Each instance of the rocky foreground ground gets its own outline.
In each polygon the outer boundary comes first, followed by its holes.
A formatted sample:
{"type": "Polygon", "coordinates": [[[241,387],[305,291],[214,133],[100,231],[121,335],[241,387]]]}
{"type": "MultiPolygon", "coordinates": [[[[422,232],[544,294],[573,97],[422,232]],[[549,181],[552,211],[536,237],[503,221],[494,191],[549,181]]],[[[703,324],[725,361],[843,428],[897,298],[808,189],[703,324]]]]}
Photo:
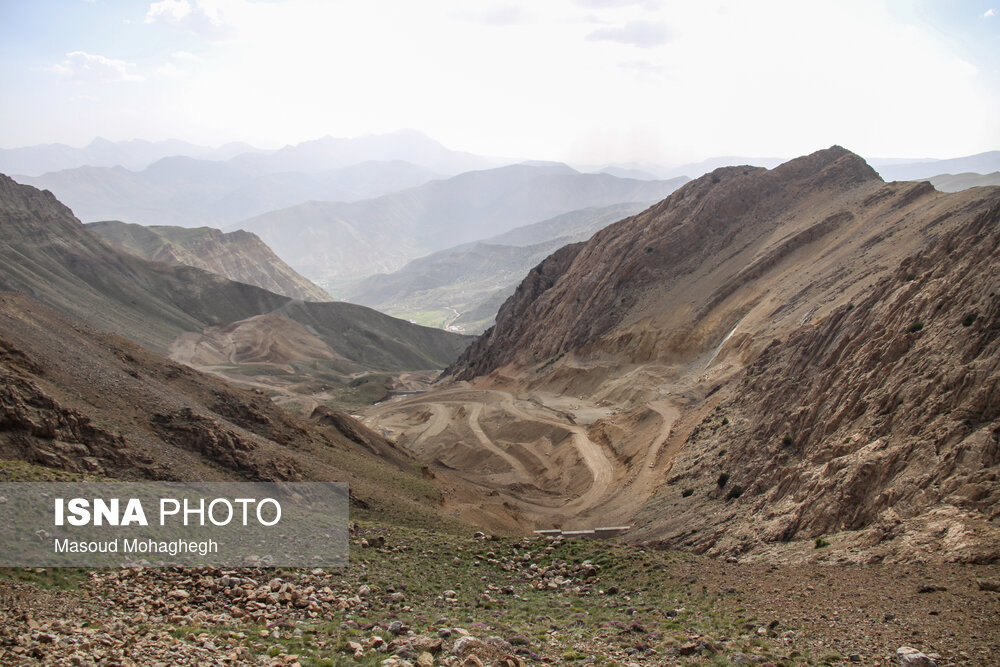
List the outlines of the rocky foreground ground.
{"type": "Polygon", "coordinates": [[[997,665],[1000,658],[1000,567],[916,564],[905,566],[777,566],[713,560],[687,554],[598,542],[461,536],[404,528],[363,524],[354,531],[350,567],[344,570],[219,569],[5,570],[0,582],[0,664],[91,665],[429,665],[502,666],[574,664],[617,665],[817,665],[828,664],[997,665]],[[900,658],[901,647],[914,648],[913,656],[900,658]]]}

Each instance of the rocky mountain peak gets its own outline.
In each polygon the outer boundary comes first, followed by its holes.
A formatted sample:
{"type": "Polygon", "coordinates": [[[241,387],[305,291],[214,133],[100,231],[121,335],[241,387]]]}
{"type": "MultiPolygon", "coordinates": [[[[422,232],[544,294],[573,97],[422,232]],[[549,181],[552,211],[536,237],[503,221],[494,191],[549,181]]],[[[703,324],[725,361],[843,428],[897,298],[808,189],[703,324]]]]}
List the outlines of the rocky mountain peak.
{"type": "MultiPolygon", "coordinates": [[[[739,276],[745,265],[735,257],[744,252],[743,262],[753,261],[756,253],[777,252],[768,262],[774,262],[808,239],[837,225],[813,219],[821,209],[830,209],[830,215],[841,205],[885,184],[863,159],[838,145],[791,161],[771,170],[748,166],[722,167],[690,182],[650,209],[605,228],[571,253],[560,251],[535,268],[499,311],[496,326],[466,351],[449,371],[464,380],[512,362],[524,364],[540,363],[573,349],[590,347],[618,325],[680,308],[687,298],[677,294],[676,300],[658,301],[657,294],[694,276],[716,273],[697,289],[730,290],[758,276],[739,276]],[[789,245],[765,251],[789,220],[797,220],[786,233],[799,233],[798,227],[820,225],[789,245]]],[[[675,345],[661,341],[655,347],[675,345]]],[[[643,356],[660,353],[648,349],[643,356]]]]}

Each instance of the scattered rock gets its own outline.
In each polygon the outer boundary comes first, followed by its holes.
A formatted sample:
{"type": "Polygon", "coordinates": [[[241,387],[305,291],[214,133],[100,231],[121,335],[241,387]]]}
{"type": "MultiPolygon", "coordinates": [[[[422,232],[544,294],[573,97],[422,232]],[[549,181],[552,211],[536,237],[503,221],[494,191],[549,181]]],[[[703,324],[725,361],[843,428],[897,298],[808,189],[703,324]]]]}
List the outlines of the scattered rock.
{"type": "Polygon", "coordinates": [[[977,579],[977,585],[980,591],[1000,592],[1000,580],[986,579],[977,579]]]}
{"type": "Polygon", "coordinates": [[[937,663],[927,655],[912,647],[900,647],[896,652],[899,667],[937,667],[937,663]]]}

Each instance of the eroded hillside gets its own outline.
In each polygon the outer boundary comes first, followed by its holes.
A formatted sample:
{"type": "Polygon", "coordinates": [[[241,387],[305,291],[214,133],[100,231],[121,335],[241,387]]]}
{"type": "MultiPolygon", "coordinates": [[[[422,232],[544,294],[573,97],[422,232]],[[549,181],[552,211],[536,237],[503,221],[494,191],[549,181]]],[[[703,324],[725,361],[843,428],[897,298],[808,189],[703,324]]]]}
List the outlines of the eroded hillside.
{"type": "Polygon", "coordinates": [[[220,380],[165,359],[117,335],[100,333],[72,322],[23,295],[0,292],[0,459],[13,459],[68,471],[118,479],[292,481],[348,481],[356,510],[372,509],[414,522],[435,521],[439,492],[421,476],[418,464],[392,444],[349,417],[321,407],[307,420],[280,410],[264,393],[237,389],[220,380]]]}
{"type": "Polygon", "coordinates": [[[991,560],[999,556],[994,510],[997,476],[992,329],[991,291],[999,190],[984,188],[944,195],[925,183],[884,183],[861,158],[837,146],[774,168],[725,167],[690,183],[653,208],[602,230],[587,242],[564,247],[533,269],[501,309],[495,327],[476,340],[447,372],[451,383],[426,394],[377,407],[371,415],[407,449],[430,463],[455,469],[497,495],[468,501],[465,512],[495,518],[505,502],[515,522],[535,528],[635,524],[629,538],[717,553],[802,558],[913,559],[991,560]],[[477,458],[454,456],[478,439],[477,458]],[[522,433],[502,425],[519,421],[536,424],[522,433]],[[814,549],[813,538],[825,535],[833,548],[814,549]]]}

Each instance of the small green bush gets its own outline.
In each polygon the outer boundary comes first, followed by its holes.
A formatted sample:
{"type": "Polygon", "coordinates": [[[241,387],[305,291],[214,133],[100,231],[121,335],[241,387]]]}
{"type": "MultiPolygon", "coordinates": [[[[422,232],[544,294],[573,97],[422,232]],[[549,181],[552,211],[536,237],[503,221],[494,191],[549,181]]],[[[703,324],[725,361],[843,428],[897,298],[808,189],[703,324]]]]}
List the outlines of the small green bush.
{"type": "Polygon", "coordinates": [[[685,488],[687,489],[682,490],[681,496],[686,498],[690,496],[694,493],[694,489],[689,488],[685,488]]]}
{"type": "Polygon", "coordinates": [[[722,472],[719,476],[717,480],[717,484],[719,488],[724,488],[729,480],[730,476],[728,473],[722,472]]]}
{"type": "Polygon", "coordinates": [[[908,333],[914,333],[918,332],[923,329],[924,325],[921,321],[917,320],[907,329],[908,333]]]}
{"type": "Polygon", "coordinates": [[[791,435],[786,433],[782,439],[782,445],[785,447],[790,447],[795,443],[791,435]]]}
{"type": "Polygon", "coordinates": [[[814,543],[814,548],[818,549],[825,547],[829,545],[829,543],[821,537],[816,537],[814,543]]]}
{"type": "Polygon", "coordinates": [[[971,326],[975,321],[977,317],[977,313],[970,313],[964,318],[962,322],[962,326],[967,327],[971,326]]]}
{"type": "Polygon", "coordinates": [[[726,497],[728,501],[729,500],[733,500],[740,497],[744,491],[743,487],[739,485],[735,485],[731,487],[731,488],[726,497]]]}

